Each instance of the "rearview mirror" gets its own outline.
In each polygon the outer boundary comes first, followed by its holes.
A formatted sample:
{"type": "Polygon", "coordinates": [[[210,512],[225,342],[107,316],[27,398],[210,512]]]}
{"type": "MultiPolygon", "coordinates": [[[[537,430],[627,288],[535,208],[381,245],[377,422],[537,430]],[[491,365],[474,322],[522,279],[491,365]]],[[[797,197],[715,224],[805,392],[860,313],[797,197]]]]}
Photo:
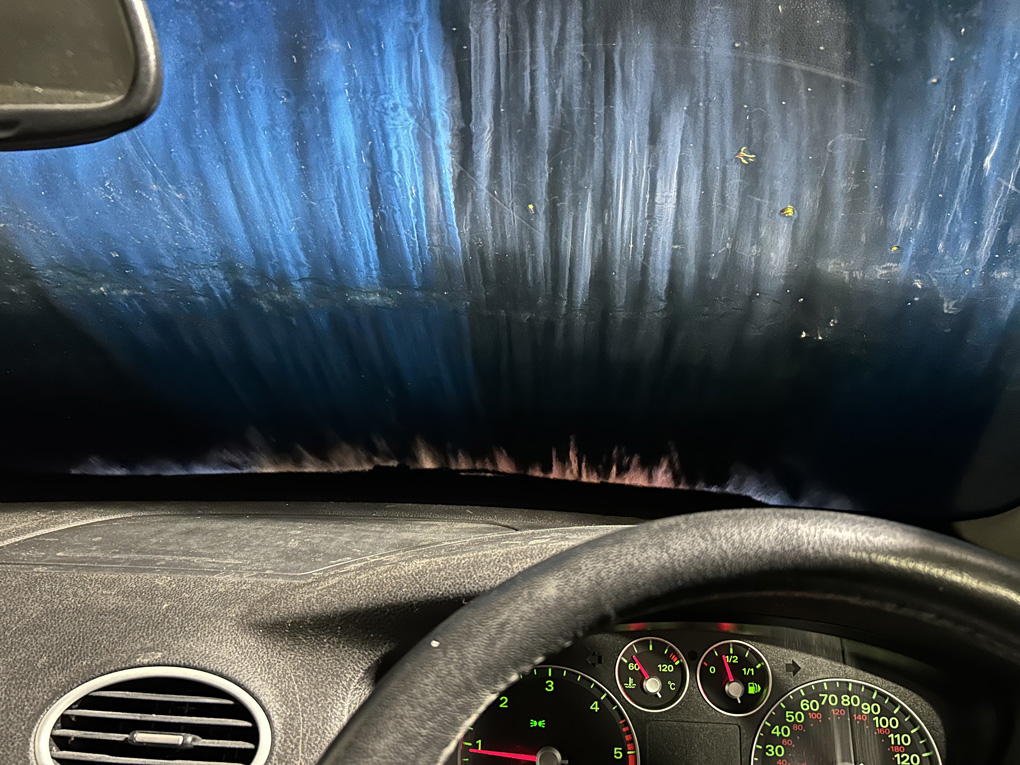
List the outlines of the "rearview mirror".
{"type": "Polygon", "coordinates": [[[0,0],[0,150],[41,149],[88,143],[101,140],[140,124],[152,113],[158,103],[162,88],[162,69],[156,35],[144,0],[0,0]]]}

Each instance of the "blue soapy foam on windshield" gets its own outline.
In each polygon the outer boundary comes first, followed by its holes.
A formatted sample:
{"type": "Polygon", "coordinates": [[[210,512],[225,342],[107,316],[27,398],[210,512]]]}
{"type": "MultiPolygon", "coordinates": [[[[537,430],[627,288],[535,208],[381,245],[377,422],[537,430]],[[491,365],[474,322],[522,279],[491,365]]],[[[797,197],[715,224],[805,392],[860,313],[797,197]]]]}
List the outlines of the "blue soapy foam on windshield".
{"type": "MultiPolygon", "coordinates": [[[[4,156],[0,208],[14,248],[47,274],[69,270],[156,295],[167,290],[224,295],[230,282],[286,284],[300,294],[309,283],[348,290],[443,289],[482,301],[501,288],[491,271],[500,260],[514,259],[531,294],[577,308],[589,305],[595,285],[609,284],[610,303],[619,308],[636,294],[647,311],[667,306],[670,277],[679,274],[689,300],[712,251],[738,251],[744,271],[761,270],[777,295],[794,264],[884,278],[893,267],[898,279],[929,278],[953,301],[977,290],[977,271],[1015,251],[1018,204],[1020,35],[1005,3],[970,34],[946,22],[899,33],[887,60],[866,61],[844,78],[842,92],[811,95],[829,75],[805,70],[790,89],[777,41],[736,49],[751,22],[735,10],[705,9],[679,41],[639,14],[595,22],[591,2],[537,3],[533,16],[514,13],[515,3],[464,3],[465,31],[445,29],[435,1],[358,3],[295,0],[259,14],[246,4],[153,2],[166,65],[166,91],[158,113],[140,129],[98,145],[4,156]],[[796,201],[800,233],[774,219],[779,208],[796,201]],[[747,141],[759,154],[747,168],[731,157],[747,141]],[[459,84],[452,69],[469,61],[459,84]],[[820,238],[808,250],[804,230],[820,238]]],[[[1009,285],[995,294],[1016,293],[1013,272],[995,276],[1009,285]]],[[[53,277],[56,291],[76,286],[53,277]]]]}
{"type": "Polygon", "coordinates": [[[150,300],[166,292],[226,295],[229,281],[284,283],[301,295],[308,280],[343,289],[369,290],[430,287],[441,258],[445,274],[455,276],[461,254],[454,224],[447,85],[449,67],[434,1],[377,3],[304,2],[259,9],[240,3],[153,3],[166,69],[165,93],[157,114],[139,130],[103,143],[63,151],[8,155],[0,165],[3,181],[0,205],[18,251],[45,271],[77,270],[143,291],[150,300]]]}
{"type": "Polygon", "coordinates": [[[407,386],[430,396],[438,409],[450,396],[471,399],[470,355],[457,339],[466,333],[462,312],[397,306],[401,290],[430,290],[440,271],[446,284],[462,285],[462,258],[454,220],[448,86],[449,64],[434,2],[335,3],[324,0],[271,8],[243,4],[152,3],[166,69],[165,93],[158,112],[138,130],[92,146],[3,156],[0,162],[0,211],[13,251],[29,260],[59,300],[127,366],[172,400],[228,422],[260,412],[266,427],[280,419],[323,416],[320,406],[345,410],[334,426],[343,433],[348,417],[361,427],[381,389],[407,386]],[[369,332],[358,326],[372,304],[405,320],[380,319],[369,332]],[[440,353],[447,341],[459,349],[453,356],[440,353]]]}
{"type": "Polygon", "coordinates": [[[569,412],[557,440],[610,412],[636,429],[662,426],[681,441],[693,411],[732,410],[690,380],[743,380],[767,409],[779,406],[762,391],[788,389],[790,375],[817,389],[818,353],[796,343],[829,343],[840,363],[866,353],[868,368],[820,380],[840,402],[895,388],[907,369],[942,386],[925,389],[953,402],[1000,359],[1014,337],[1013,312],[1020,285],[1020,28],[1014,3],[976,5],[973,13],[886,3],[804,5],[701,3],[680,21],[656,3],[609,5],[594,1],[293,0],[275,4],[151,1],[167,69],[164,100],[141,128],[93,146],[0,156],[0,245],[29,263],[56,301],[138,378],[218,433],[254,428],[306,446],[307,440],[399,443],[420,437],[454,450],[500,448],[499,423],[569,412]],[[789,340],[788,358],[761,350],[789,340]],[[912,316],[930,309],[923,327],[912,316]],[[745,146],[753,162],[734,158],[745,146]]]}

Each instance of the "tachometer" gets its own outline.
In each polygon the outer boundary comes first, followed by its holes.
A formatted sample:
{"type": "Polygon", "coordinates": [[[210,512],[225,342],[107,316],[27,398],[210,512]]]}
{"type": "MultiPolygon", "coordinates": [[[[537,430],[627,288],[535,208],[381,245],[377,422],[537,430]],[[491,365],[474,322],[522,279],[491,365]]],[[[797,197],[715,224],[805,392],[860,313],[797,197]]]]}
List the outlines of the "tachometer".
{"type": "Polygon", "coordinates": [[[778,701],[763,721],[756,739],[751,761],[753,765],[940,765],[941,761],[935,744],[921,720],[903,703],[891,694],[875,686],[857,681],[831,679],[810,683],[794,690],[778,701]]]}
{"type": "Polygon", "coordinates": [[[536,668],[504,692],[478,719],[468,731],[452,763],[468,763],[472,765],[509,765],[514,762],[530,762],[539,765],[639,765],[638,747],[629,718],[607,689],[588,676],[562,667],[544,665],[536,668]]]}

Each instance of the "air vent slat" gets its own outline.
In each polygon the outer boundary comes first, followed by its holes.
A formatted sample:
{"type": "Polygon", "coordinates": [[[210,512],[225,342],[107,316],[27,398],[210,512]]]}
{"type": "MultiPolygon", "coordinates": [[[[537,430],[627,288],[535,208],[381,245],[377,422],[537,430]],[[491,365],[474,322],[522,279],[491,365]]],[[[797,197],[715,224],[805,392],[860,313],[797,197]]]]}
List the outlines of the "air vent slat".
{"type": "Polygon", "coordinates": [[[93,697],[124,699],[138,701],[158,701],[197,704],[235,705],[237,703],[230,699],[212,697],[144,692],[126,691],[97,691],[89,695],[93,697]]]}
{"type": "Polygon", "coordinates": [[[123,757],[81,752],[53,752],[51,756],[60,761],[95,763],[110,765],[244,765],[243,763],[231,762],[199,760],[190,759],[186,760],[176,759],[172,760],[129,757],[123,757]]]}
{"type": "Polygon", "coordinates": [[[61,698],[41,721],[35,742],[36,761],[42,765],[265,765],[270,752],[270,724],[263,710],[247,692],[227,680],[199,670],[165,666],[122,670],[88,682],[61,698]]]}
{"type": "MultiPolygon", "coordinates": [[[[130,740],[130,734],[120,734],[70,729],[54,729],[50,736],[65,738],[78,738],[109,741],[126,742],[130,740]]],[[[197,748],[201,747],[212,748],[235,749],[241,750],[256,749],[255,744],[247,741],[223,739],[211,739],[199,738],[195,736],[190,746],[197,748]]]]}
{"type": "Polygon", "coordinates": [[[229,727],[252,727],[252,722],[237,719],[181,715],[134,713],[105,710],[83,709],[69,709],[64,714],[69,717],[85,717],[118,720],[129,720],[143,722],[184,723],[200,725],[219,725],[229,727]]]}
{"type": "Polygon", "coordinates": [[[51,732],[51,736],[58,737],[82,738],[111,741],[128,741],[129,734],[106,733],[94,731],[88,731],[68,729],[55,729],[51,732]]]}

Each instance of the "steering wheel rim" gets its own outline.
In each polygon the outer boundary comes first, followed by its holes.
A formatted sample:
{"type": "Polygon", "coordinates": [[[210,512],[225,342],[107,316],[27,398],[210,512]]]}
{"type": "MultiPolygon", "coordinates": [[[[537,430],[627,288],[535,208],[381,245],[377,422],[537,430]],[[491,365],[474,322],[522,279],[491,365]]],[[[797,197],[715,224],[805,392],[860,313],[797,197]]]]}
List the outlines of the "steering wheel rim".
{"type": "Polygon", "coordinates": [[[712,591],[734,596],[767,593],[797,600],[822,598],[904,618],[918,627],[977,642],[1014,670],[1020,670],[1020,567],[1006,559],[948,537],[885,520],[820,511],[752,509],[679,516],[623,529],[564,551],[524,571],[458,610],[413,647],[386,675],[320,760],[320,765],[436,765],[445,762],[472,720],[521,674],[584,635],[622,615],[666,601],[681,603],[712,591]]]}

